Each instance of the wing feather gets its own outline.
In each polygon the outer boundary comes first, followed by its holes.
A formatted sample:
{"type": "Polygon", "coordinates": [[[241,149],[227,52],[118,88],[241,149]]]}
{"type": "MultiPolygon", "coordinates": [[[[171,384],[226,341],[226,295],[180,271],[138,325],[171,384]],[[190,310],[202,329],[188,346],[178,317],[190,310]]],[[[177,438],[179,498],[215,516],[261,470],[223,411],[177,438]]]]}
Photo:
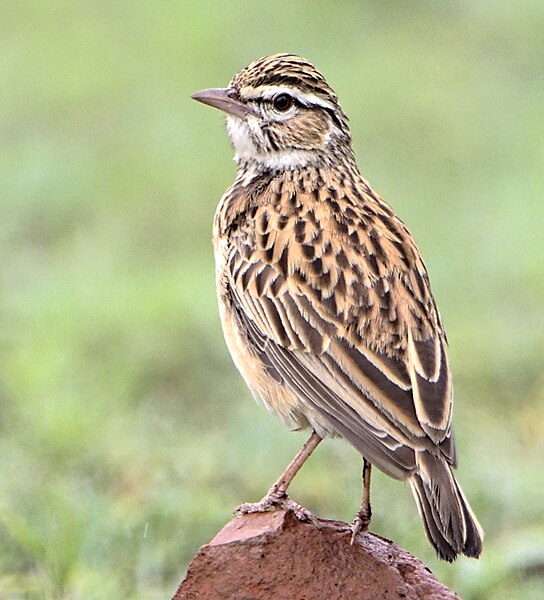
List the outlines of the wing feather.
{"type": "Polygon", "coordinates": [[[415,452],[410,446],[402,443],[384,431],[374,427],[359,415],[355,410],[333,391],[314,373],[303,364],[304,353],[290,351],[269,339],[265,339],[255,326],[243,315],[239,315],[239,321],[255,348],[259,348],[261,358],[268,367],[274,379],[280,378],[309,407],[326,416],[337,432],[350,442],[384,472],[397,479],[404,479],[416,469],[415,452]]]}
{"type": "Polygon", "coordinates": [[[390,223],[391,215],[381,215],[372,229],[372,235],[367,240],[358,226],[335,226],[330,214],[312,214],[307,220],[315,226],[322,224],[318,232],[300,228],[289,236],[288,229],[274,232],[270,224],[281,222],[276,214],[264,217],[258,211],[272,211],[269,205],[256,210],[255,220],[262,230],[257,235],[249,227],[232,240],[226,264],[229,296],[241,334],[249,341],[275,380],[287,386],[299,399],[311,424],[314,413],[322,416],[338,434],[346,438],[371,461],[393,477],[404,478],[416,470],[415,451],[426,449],[434,454],[440,453],[451,463],[455,463],[455,448],[450,426],[452,398],[451,379],[445,348],[446,340],[429,288],[424,266],[411,239],[398,251],[399,239],[408,234],[401,222],[390,223]],[[378,235],[383,223],[390,226],[391,235],[378,235]]]}

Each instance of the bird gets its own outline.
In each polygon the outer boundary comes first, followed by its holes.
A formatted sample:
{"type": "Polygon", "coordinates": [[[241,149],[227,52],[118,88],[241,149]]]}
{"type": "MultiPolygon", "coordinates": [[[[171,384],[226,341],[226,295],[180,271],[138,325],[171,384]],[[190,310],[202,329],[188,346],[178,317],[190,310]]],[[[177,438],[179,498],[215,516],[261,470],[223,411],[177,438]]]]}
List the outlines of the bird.
{"type": "Polygon", "coordinates": [[[446,334],[430,286],[428,274],[419,249],[407,227],[361,175],[355,159],[347,117],[326,78],[307,60],[295,54],[281,53],[257,59],[234,76],[226,88],[204,89],[192,95],[192,99],[220,110],[226,115],[227,131],[235,153],[236,177],[217,205],[213,227],[218,305],[225,340],[235,365],[255,398],[292,430],[311,430],[308,441],[260,502],[242,504],[237,511],[244,513],[280,508],[292,509],[300,519],[310,518],[310,512],[287,496],[288,484],[324,437],[340,437],[352,445],[363,457],[363,502],[353,521],[351,541],[371,523],[370,478],[372,465],[391,477],[410,484],[428,539],[441,559],[452,562],[460,553],[477,559],[482,551],[483,532],[453,473],[457,460],[452,425],[453,387],[448,359],[446,334]]]}

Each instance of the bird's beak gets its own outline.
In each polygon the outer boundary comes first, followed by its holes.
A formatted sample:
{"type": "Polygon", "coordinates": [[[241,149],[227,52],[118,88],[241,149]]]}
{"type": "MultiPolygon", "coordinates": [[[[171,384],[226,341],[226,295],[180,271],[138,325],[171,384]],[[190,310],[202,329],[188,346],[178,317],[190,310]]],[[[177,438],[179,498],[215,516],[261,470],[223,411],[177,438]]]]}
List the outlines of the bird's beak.
{"type": "Polygon", "coordinates": [[[255,115],[254,110],[236,98],[231,88],[216,88],[214,89],[206,89],[195,93],[190,97],[202,103],[219,109],[227,113],[243,119],[249,115],[255,115]]]}

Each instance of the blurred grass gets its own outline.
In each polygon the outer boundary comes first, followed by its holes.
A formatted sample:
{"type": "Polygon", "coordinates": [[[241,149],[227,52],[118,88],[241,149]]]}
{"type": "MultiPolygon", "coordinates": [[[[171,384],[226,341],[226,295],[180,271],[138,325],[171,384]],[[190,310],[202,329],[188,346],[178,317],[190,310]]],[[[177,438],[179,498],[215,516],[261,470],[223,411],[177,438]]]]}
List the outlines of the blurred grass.
{"type": "MultiPolygon", "coordinates": [[[[456,387],[456,427],[460,456],[460,480],[487,532],[485,553],[479,562],[460,559],[453,565],[439,564],[427,543],[408,489],[378,474],[374,483],[374,529],[413,551],[465,599],[541,599],[544,582],[544,369],[543,112],[544,4],[534,0],[436,3],[428,0],[394,4],[369,1],[328,5],[302,1],[211,3],[94,2],[47,0],[37,3],[7,2],[0,24],[0,166],[3,207],[0,233],[0,597],[8,599],[164,598],[173,592],[195,550],[227,521],[235,504],[260,497],[301,444],[303,435],[289,433],[252,400],[235,372],[222,340],[216,310],[210,232],[215,203],[232,179],[235,168],[219,114],[189,101],[191,91],[222,84],[253,58],[279,51],[297,51],[313,61],[335,87],[350,118],[362,172],[410,226],[424,253],[449,335],[456,387]]],[[[293,495],[321,515],[349,520],[358,505],[361,461],[341,442],[327,442],[294,482],[293,495]]]]}

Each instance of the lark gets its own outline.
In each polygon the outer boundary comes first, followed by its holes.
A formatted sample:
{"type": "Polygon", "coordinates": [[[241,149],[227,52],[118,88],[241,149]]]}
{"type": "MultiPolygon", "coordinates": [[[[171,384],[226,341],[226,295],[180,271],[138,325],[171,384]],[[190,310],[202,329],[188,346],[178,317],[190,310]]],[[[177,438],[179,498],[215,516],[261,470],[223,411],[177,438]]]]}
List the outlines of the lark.
{"type": "Polygon", "coordinates": [[[363,457],[363,501],[352,526],[352,539],[370,523],[370,476],[372,464],[394,479],[409,481],[429,540],[443,560],[453,561],[459,553],[473,558],[481,554],[483,532],[452,472],[457,462],[452,426],[452,381],[446,350],[446,336],[419,249],[408,229],[360,174],[353,152],[348,120],[334,92],[320,72],[305,59],[288,53],[260,58],[234,76],[227,88],[202,90],[191,97],[226,113],[228,133],[236,154],[237,172],[235,181],[221,198],[215,216],[213,233],[218,300],[225,339],[235,364],[254,396],[292,430],[311,429],[310,439],[260,502],[240,505],[239,512],[259,511],[277,507],[290,508],[303,519],[311,513],[290,499],[286,491],[295,474],[324,437],[340,437],[356,448],[363,457]]]}

